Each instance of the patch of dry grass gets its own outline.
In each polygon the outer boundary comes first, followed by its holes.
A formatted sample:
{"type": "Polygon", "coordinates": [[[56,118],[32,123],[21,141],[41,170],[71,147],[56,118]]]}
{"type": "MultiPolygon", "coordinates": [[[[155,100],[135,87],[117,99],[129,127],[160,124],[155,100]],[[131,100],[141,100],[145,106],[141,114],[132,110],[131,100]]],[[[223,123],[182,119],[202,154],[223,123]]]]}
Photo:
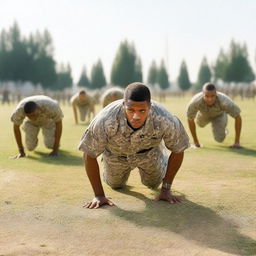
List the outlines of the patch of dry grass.
{"type": "MultiPolygon", "coordinates": [[[[57,159],[46,158],[47,151],[40,141],[37,151],[29,154],[28,158],[17,160],[7,159],[17,152],[9,117],[14,106],[1,106],[0,110],[2,118],[0,139],[1,143],[0,170],[0,255],[10,256],[25,255],[75,255],[209,255],[256,255],[256,204],[255,200],[256,188],[256,151],[255,128],[256,119],[253,109],[256,102],[248,101],[237,101],[242,109],[243,125],[242,144],[246,148],[242,150],[229,150],[228,145],[232,144],[234,135],[233,120],[229,120],[229,134],[223,145],[213,141],[210,127],[198,130],[199,137],[204,148],[186,151],[184,162],[175,180],[174,186],[175,192],[183,198],[183,205],[169,205],[164,202],[153,202],[156,192],[142,186],[137,170],[132,171],[127,189],[116,191],[104,185],[106,195],[116,203],[118,207],[106,207],[96,210],[83,209],[82,204],[93,197],[92,189],[84,172],[81,152],[77,151],[77,145],[86,125],[74,125],[71,106],[62,106],[65,114],[61,156],[57,159]]],[[[189,98],[168,98],[164,105],[181,119],[187,130],[185,111],[189,98]]]]}

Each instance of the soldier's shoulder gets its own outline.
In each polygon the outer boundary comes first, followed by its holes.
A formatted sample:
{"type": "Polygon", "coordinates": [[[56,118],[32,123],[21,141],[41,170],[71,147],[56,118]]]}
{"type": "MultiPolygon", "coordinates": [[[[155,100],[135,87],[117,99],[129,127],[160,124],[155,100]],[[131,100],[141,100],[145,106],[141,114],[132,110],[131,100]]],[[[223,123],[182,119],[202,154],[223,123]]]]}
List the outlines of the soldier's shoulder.
{"type": "Polygon", "coordinates": [[[109,104],[105,107],[97,114],[95,118],[105,120],[115,120],[120,114],[122,109],[123,101],[124,100],[118,100],[109,104]]]}
{"type": "Polygon", "coordinates": [[[203,92],[198,92],[200,93],[195,94],[191,99],[189,103],[189,106],[191,104],[195,104],[201,102],[203,99],[203,92]]]}
{"type": "Polygon", "coordinates": [[[152,111],[153,116],[157,118],[158,119],[162,119],[160,118],[166,119],[164,118],[173,119],[174,117],[174,115],[161,104],[155,101],[151,101],[151,105],[152,111]]]}
{"type": "Polygon", "coordinates": [[[227,95],[221,92],[217,91],[217,96],[220,101],[232,101],[230,97],[227,95]]]}
{"type": "Polygon", "coordinates": [[[77,100],[78,100],[78,98],[79,94],[77,93],[75,93],[70,99],[71,104],[72,103],[77,100]]]}
{"type": "Polygon", "coordinates": [[[108,105],[99,112],[95,117],[91,123],[88,129],[105,130],[106,133],[111,135],[113,133],[118,129],[120,120],[123,118],[122,111],[122,100],[118,100],[108,105]]]}

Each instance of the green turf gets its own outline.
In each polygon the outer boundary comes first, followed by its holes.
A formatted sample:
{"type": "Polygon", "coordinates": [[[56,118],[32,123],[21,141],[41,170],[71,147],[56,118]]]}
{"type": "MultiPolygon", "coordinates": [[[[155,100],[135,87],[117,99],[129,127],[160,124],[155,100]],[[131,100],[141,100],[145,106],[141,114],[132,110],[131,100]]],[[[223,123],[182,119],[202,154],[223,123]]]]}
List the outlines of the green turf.
{"type": "MultiPolygon", "coordinates": [[[[232,150],[227,147],[234,142],[234,120],[229,117],[229,133],[224,143],[219,144],[213,140],[210,125],[203,129],[197,128],[199,139],[204,147],[199,149],[190,149],[186,151],[183,164],[173,184],[175,193],[183,198],[183,205],[173,205],[162,202],[155,203],[153,200],[157,193],[143,186],[137,172],[133,171],[130,176],[127,189],[115,191],[104,185],[106,195],[116,203],[118,207],[107,207],[97,210],[88,210],[81,207],[83,203],[92,199],[93,193],[83,167],[82,153],[77,150],[78,143],[88,124],[74,125],[71,106],[62,106],[64,115],[60,158],[52,159],[46,157],[49,150],[45,149],[40,133],[38,148],[26,158],[17,160],[8,158],[17,153],[10,116],[14,106],[0,106],[1,121],[0,146],[0,255],[129,255],[256,255],[256,138],[255,101],[237,101],[242,110],[243,125],[241,143],[245,148],[241,150],[232,150]]],[[[189,134],[185,115],[186,105],[190,98],[169,97],[163,103],[167,109],[180,118],[189,134]]]]}

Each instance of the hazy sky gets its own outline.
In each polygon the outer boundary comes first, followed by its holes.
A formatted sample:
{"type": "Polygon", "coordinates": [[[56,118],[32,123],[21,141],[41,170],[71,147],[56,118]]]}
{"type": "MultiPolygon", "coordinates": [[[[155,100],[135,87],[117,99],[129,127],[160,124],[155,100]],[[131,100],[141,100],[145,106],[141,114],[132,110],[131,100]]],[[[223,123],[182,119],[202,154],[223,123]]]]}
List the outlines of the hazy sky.
{"type": "Polygon", "coordinates": [[[0,30],[9,28],[15,21],[19,24],[22,34],[27,36],[38,29],[41,33],[46,27],[52,35],[55,49],[55,58],[58,62],[71,63],[73,77],[76,83],[80,75],[83,65],[87,67],[87,75],[91,73],[91,67],[99,58],[102,60],[106,77],[109,79],[111,67],[120,42],[126,39],[134,43],[137,51],[142,60],[144,80],[147,81],[147,72],[153,59],[159,64],[162,57],[167,63],[171,81],[176,80],[182,59],[186,61],[191,80],[195,82],[202,57],[206,56],[210,65],[214,62],[221,47],[228,49],[231,37],[238,41],[247,43],[251,64],[255,71],[256,31],[256,0],[144,0],[32,0],[0,0],[0,30]]]}

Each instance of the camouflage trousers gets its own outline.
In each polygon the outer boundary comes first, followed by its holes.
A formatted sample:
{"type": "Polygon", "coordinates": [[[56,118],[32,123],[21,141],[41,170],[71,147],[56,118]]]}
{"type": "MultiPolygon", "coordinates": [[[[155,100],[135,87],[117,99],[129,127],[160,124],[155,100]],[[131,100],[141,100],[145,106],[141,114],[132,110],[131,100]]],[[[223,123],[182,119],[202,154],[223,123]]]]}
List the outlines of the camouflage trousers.
{"type": "Polygon", "coordinates": [[[80,116],[80,120],[82,121],[85,121],[86,118],[89,113],[89,106],[85,105],[87,106],[79,106],[78,108],[80,116]]]}
{"type": "Polygon", "coordinates": [[[48,124],[44,126],[35,126],[31,121],[27,120],[28,121],[25,121],[23,126],[22,129],[24,130],[25,134],[25,143],[26,147],[29,151],[33,151],[36,147],[38,143],[38,134],[41,127],[42,131],[43,137],[44,139],[44,143],[47,148],[53,149],[53,148],[55,141],[55,131],[56,127],[54,121],[48,122],[48,124]]]}
{"type": "Polygon", "coordinates": [[[138,153],[134,155],[114,155],[107,151],[104,152],[102,157],[103,163],[103,176],[104,180],[107,184],[113,188],[123,187],[126,183],[129,177],[131,170],[137,167],[141,178],[141,182],[148,187],[155,188],[159,186],[165,176],[167,168],[168,161],[168,157],[167,152],[158,147],[157,147],[143,153],[138,153]]]}
{"type": "Polygon", "coordinates": [[[214,138],[217,142],[223,142],[226,136],[226,132],[227,120],[228,120],[227,115],[225,112],[218,116],[214,118],[210,118],[206,117],[199,112],[196,119],[197,124],[201,127],[203,127],[207,125],[207,124],[211,122],[212,126],[212,130],[214,138]]]}

